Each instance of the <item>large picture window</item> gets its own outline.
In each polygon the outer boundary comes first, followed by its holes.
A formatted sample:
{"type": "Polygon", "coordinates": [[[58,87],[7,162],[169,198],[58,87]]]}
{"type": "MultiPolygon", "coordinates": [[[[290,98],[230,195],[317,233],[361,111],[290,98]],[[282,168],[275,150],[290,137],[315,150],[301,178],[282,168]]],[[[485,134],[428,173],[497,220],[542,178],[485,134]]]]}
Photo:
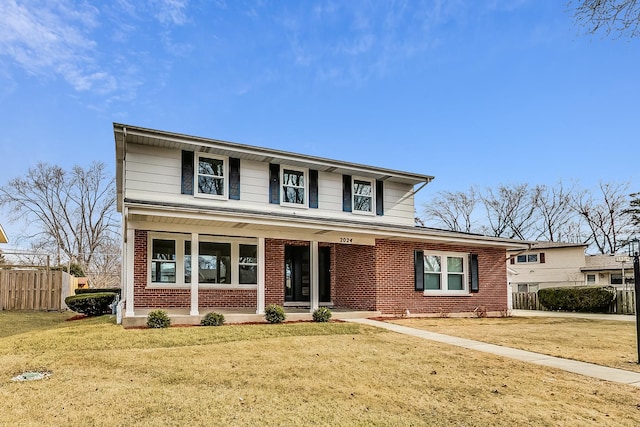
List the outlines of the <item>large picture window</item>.
{"type": "Polygon", "coordinates": [[[424,290],[429,291],[456,292],[467,292],[467,287],[466,262],[467,256],[458,254],[440,254],[436,253],[432,254],[424,253],[424,290]]]}
{"type": "Polygon", "coordinates": [[[284,168],[282,170],[282,203],[285,204],[301,206],[306,206],[306,181],[305,176],[306,174],[304,170],[284,168]]]}
{"type": "MultiPolygon", "coordinates": [[[[224,238],[213,236],[200,235],[198,245],[198,281],[199,285],[223,286],[256,285],[258,264],[257,245],[251,243],[252,239],[236,238],[224,238]]],[[[191,261],[193,252],[192,248],[191,235],[183,234],[159,233],[149,233],[149,285],[154,286],[187,287],[191,284],[192,277],[191,261]]]]}
{"type": "Polygon", "coordinates": [[[196,170],[197,194],[204,195],[220,198],[225,198],[227,193],[226,179],[227,171],[225,158],[206,156],[202,154],[198,154],[196,158],[196,170]]]}

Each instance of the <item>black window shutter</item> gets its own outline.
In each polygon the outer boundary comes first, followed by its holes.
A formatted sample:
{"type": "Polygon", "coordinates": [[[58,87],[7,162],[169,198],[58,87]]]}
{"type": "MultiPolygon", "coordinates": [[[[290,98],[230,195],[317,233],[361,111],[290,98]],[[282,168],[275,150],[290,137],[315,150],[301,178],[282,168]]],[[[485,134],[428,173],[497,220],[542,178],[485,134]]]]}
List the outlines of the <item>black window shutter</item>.
{"type": "Polygon", "coordinates": [[[478,254],[470,254],[470,292],[478,292],[479,290],[478,264],[478,254]]]}
{"type": "Polygon", "coordinates": [[[384,215],[384,182],[380,180],[376,180],[376,215],[380,216],[384,215]]]}
{"type": "Polygon", "coordinates": [[[280,204],[280,168],[278,164],[269,164],[269,200],[271,204],[280,204]]]}
{"type": "Polygon", "coordinates": [[[350,175],[343,175],[343,212],[352,212],[352,180],[350,175]]]}
{"type": "Polygon", "coordinates": [[[318,170],[309,170],[309,208],[318,208],[318,170]]]}
{"type": "Polygon", "coordinates": [[[181,189],[181,193],[193,195],[194,193],[194,152],[190,151],[182,150],[182,166],[181,189]]]}
{"type": "Polygon", "coordinates": [[[229,199],[236,200],[240,200],[240,158],[229,158],[229,199]]]}
{"type": "Polygon", "coordinates": [[[545,263],[545,253],[541,252],[539,255],[539,262],[541,263],[545,263]]]}
{"type": "Polygon", "coordinates": [[[414,253],[414,259],[415,281],[415,291],[424,291],[424,256],[423,251],[416,250],[414,253]]]}

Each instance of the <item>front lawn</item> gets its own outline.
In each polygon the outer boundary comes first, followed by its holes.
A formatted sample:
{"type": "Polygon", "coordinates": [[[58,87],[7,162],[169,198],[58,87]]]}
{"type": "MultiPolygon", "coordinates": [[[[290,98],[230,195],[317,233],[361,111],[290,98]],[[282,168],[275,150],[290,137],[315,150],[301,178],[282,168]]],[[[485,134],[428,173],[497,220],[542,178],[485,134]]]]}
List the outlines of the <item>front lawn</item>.
{"type": "Polygon", "coordinates": [[[512,317],[508,318],[418,318],[394,320],[393,323],[426,330],[525,350],[617,368],[640,372],[636,342],[636,327],[635,322],[607,321],[573,318],[533,317],[512,317]]]}
{"type": "MultiPolygon", "coordinates": [[[[349,323],[258,325],[123,330],[110,316],[68,322],[64,314],[39,314],[44,320],[34,323],[33,329],[0,337],[0,425],[345,425],[503,426],[508,425],[638,425],[640,421],[640,390],[472,351],[349,323]],[[51,371],[50,379],[28,382],[12,382],[11,377],[28,370],[51,371]]],[[[13,326],[25,313],[0,313],[0,331],[13,326]]]]}

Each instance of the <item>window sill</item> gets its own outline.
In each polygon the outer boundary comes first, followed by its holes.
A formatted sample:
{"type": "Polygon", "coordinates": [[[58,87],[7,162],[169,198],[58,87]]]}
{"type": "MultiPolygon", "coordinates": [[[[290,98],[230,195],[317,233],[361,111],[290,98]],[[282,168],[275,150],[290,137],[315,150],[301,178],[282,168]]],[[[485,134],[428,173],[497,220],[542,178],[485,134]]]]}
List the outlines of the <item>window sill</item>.
{"type": "Polygon", "coordinates": [[[466,291],[438,291],[434,290],[432,291],[423,291],[423,295],[426,296],[451,296],[462,297],[467,296],[467,297],[472,295],[471,293],[465,290],[466,291]]]}
{"type": "Polygon", "coordinates": [[[195,193],[194,196],[196,198],[200,198],[214,200],[228,200],[228,197],[225,195],[216,195],[204,193],[195,193]]]}
{"type": "MultiPolygon", "coordinates": [[[[256,290],[258,285],[254,284],[222,284],[204,283],[200,283],[197,287],[201,290],[219,289],[222,290],[256,290]]],[[[146,289],[168,289],[191,290],[191,284],[167,284],[151,283],[146,285],[146,289]]]]}

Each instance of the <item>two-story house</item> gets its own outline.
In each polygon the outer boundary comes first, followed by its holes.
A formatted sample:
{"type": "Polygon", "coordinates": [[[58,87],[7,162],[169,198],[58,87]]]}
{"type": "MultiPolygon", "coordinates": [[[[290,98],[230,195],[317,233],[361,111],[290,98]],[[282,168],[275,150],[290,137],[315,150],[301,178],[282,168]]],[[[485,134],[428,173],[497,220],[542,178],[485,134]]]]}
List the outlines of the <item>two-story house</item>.
{"type": "Polygon", "coordinates": [[[513,292],[536,292],[540,289],[552,287],[575,286],[586,284],[582,269],[585,264],[585,249],[589,245],[559,242],[538,242],[533,244],[529,250],[521,251],[512,249],[508,251],[509,259],[508,276],[513,292]]]}
{"type": "Polygon", "coordinates": [[[490,313],[507,311],[506,250],[528,247],[518,241],[418,227],[414,226],[414,194],[431,181],[433,176],[388,169],[114,123],[116,152],[117,208],[122,213],[123,235],[123,296],[125,301],[124,324],[132,325],[151,309],[162,308],[185,311],[181,322],[197,323],[198,316],[217,309],[262,314],[267,303],[299,308],[308,314],[323,305],[346,310],[362,310],[383,315],[457,313],[470,313],[480,308],[490,313]]]}

